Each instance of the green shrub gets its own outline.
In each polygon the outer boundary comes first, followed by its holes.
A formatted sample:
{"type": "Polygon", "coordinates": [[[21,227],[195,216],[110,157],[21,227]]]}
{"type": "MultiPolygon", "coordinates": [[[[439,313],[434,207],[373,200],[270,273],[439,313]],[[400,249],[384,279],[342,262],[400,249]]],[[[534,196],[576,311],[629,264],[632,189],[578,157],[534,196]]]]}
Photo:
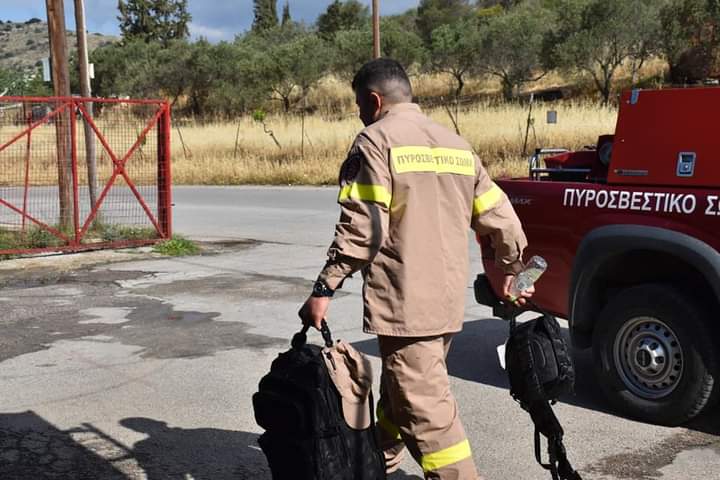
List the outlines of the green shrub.
{"type": "Polygon", "coordinates": [[[12,248],[17,244],[16,237],[16,233],[14,232],[3,229],[0,229],[0,249],[8,249],[12,248]]]}
{"type": "Polygon", "coordinates": [[[154,239],[158,237],[157,231],[151,227],[142,227],[130,226],[96,223],[89,232],[89,236],[99,238],[105,242],[112,242],[124,240],[147,240],[154,239]]]}
{"type": "Polygon", "coordinates": [[[197,244],[192,241],[179,236],[173,236],[172,239],[161,242],[154,247],[154,252],[170,256],[180,256],[193,255],[199,253],[200,249],[197,244]]]}
{"type": "Polygon", "coordinates": [[[63,241],[51,233],[41,228],[34,227],[27,230],[25,234],[20,234],[21,247],[30,249],[51,247],[63,245],[63,241]]]}

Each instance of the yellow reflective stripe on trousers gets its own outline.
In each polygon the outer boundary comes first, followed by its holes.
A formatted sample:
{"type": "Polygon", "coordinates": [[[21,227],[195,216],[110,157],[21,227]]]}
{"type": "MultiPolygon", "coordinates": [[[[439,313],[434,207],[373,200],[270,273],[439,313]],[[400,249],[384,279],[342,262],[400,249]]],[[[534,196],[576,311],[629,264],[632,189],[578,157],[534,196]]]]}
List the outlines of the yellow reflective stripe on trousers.
{"type": "Polygon", "coordinates": [[[484,213],[496,205],[501,200],[503,193],[501,189],[497,185],[493,183],[491,188],[486,192],[474,199],[473,206],[473,217],[484,213]]]}
{"type": "Polygon", "coordinates": [[[354,182],[341,188],[338,200],[338,202],[342,202],[348,199],[377,202],[389,208],[391,201],[391,195],[386,188],[380,185],[364,184],[359,184],[354,182]]]}
{"type": "Polygon", "coordinates": [[[459,462],[467,458],[471,457],[472,454],[469,442],[467,439],[457,444],[439,451],[428,454],[422,456],[421,461],[421,465],[424,472],[434,471],[455,463],[459,462]]]}
{"type": "Polygon", "coordinates": [[[398,440],[402,439],[401,438],[398,427],[387,418],[384,413],[382,406],[378,403],[376,411],[378,425],[387,433],[389,434],[391,438],[398,440]]]}

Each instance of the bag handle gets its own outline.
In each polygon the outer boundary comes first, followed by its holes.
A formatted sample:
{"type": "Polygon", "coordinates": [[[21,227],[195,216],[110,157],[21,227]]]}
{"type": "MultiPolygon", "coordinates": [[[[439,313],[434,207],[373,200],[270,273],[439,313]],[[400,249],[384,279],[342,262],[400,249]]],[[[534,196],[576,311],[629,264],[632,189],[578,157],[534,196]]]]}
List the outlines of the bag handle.
{"type": "Polygon", "coordinates": [[[555,317],[544,309],[540,307],[530,299],[526,297],[526,306],[519,306],[514,304],[504,303],[504,313],[506,314],[506,318],[509,322],[511,335],[515,329],[517,324],[516,318],[521,314],[527,311],[535,311],[546,317],[555,317]]]}
{"type": "MultiPolygon", "coordinates": [[[[304,324],[300,332],[296,333],[293,337],[291,343],[292,348],[296,349],[300,349],[306,344],[307,340],[307,332],[310,328],[310,324],[304,324]]],[[[322,320],[320,332],[323,338],[326,347],[331,348],[333,345],[333,341],[331,332],[325,320],[322,320]]]]}

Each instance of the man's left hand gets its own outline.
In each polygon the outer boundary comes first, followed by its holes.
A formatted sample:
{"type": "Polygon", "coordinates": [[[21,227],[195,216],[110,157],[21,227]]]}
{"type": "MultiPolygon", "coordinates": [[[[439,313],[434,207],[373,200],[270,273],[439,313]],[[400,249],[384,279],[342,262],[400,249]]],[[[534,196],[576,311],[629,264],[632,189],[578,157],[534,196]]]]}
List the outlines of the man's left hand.
{"type": "Polygon", "coordinates": [[[330,297],[318,297],[310,296],[303,305],[299,311],[298,314],[304,325],[310,324],[320,331],[322,321],[325,319],[330,301],[330,297]]]}
{"type": "Polygon", "coordinates": [[[506,274],[504,281],[503,288],[503,294],[507,300],[510,300],[517,305],[522,306],[527,303],[527,299],[531,298],[535,291],[534,285],[525,291],[520,292],[520,297],[513,299],[510,293],[512,283],[516,275],[510,274],[506,274]]]}

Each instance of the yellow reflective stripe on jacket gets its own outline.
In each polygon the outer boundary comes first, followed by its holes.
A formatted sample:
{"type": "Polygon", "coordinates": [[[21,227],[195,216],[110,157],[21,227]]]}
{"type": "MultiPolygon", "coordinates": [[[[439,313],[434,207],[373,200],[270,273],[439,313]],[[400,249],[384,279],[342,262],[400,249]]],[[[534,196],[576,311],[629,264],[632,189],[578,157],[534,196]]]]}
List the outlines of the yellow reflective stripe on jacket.
{"type": "Polygon", "coordinates": [[[453,464],[470,457],[472,454],[469,442],[467,439],[457,444],[439,451],[428,454],[422,456],[421,461],[421,465],[424,472],[434,471],[449,465],[453,464]]]}
{"type": "Polygon", "coordinates": [[[503,193],[501,189],[497,185],[493,183],[491,189],[475,198],[473,204],[473,216],[481,215],[495,206],[501,200],[503,193]]]}
{"type": "Polygon", "coordinates": [[[338,200],[339,203],[349,199],[364,201],[370,201],[380,203],[389,208],[392,197],[389,191],[384,187],[380,185],[364,184],[359,184],[354,182],[341,188],[338,200]]]}
{"type": "Polygon", "coordinates": [[[376,411],[378,425],[389,434],[392,439],[400,440],[401,438],[398,427],[387,418],[384,413],[382,406],[378,403],[376,411]]]}
{"type": "Polygon", "coordinates": [[[416,146],[391,147],[391,158],[395,171],[399,174],[413,172],[430,172],[446,174],[456,174],[470,176],[475,176],[475,158],[472,152],[468,150],[438,147],[416,146]]]}

